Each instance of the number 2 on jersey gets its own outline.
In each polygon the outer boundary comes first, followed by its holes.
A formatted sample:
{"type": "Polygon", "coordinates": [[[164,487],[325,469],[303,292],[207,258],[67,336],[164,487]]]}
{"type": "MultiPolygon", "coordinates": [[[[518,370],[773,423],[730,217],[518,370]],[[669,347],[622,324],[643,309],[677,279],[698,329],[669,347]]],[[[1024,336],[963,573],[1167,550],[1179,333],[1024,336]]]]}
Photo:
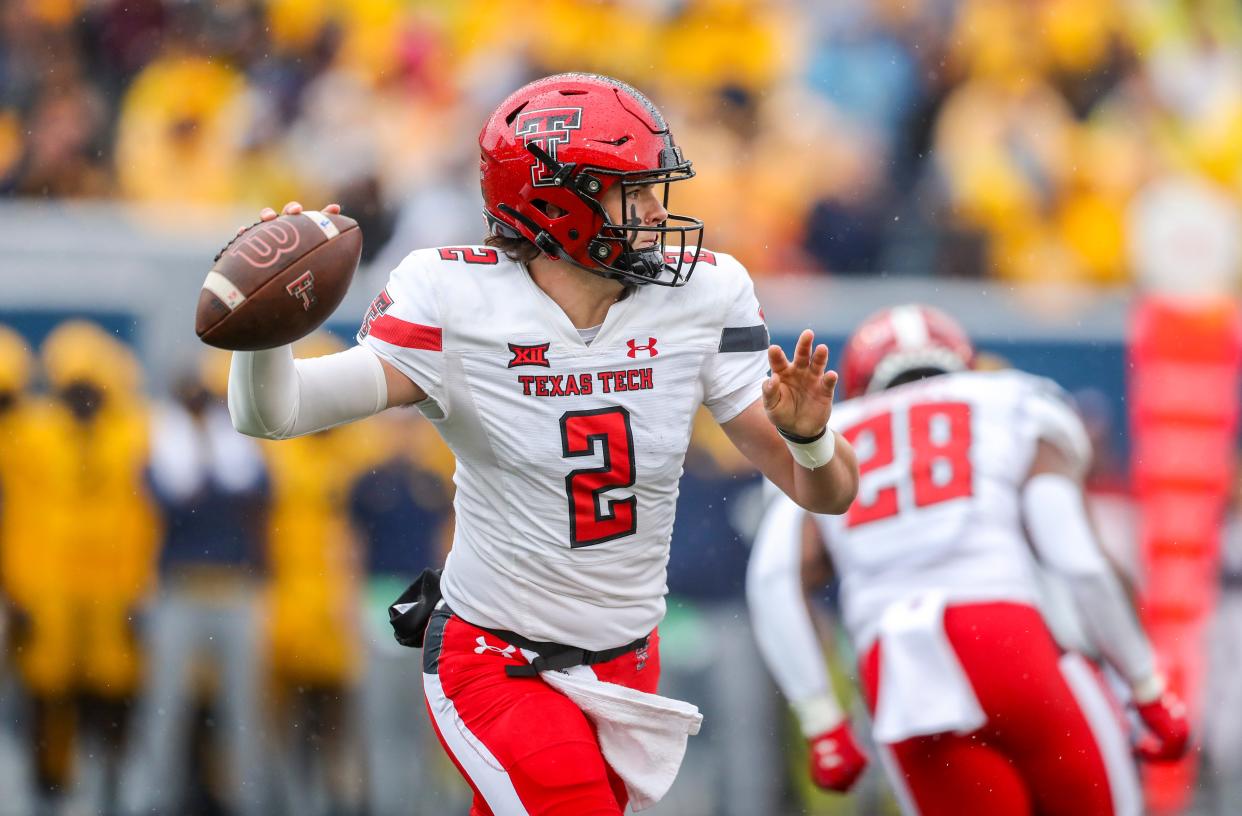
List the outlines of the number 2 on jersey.
{"type": "Polygon", "coordinates": [[[565,412],[560,420],[563,457],[591,456],[597,454],[597,441],[602,443],[603,464],[599,467],[576,469],[567,474],[565,481],[569,504],[571,548],[589,546],[632,534],[637,530],[636,497],[601,501],[601,494],[611,489],[632,486],[635,481],[634,449],[629,412],[618,406],[602,409],[565,412]]]}
{"type": "MultiPolygon", "coordinates": [[[[970,456],[971,438],[970,404],[957,402],[937,402],[911,405],[908,411],[908,435],[911,458],[909,473],[912,485],[913,504],[919,508],[973,494],[973,476],[970,456]]],[[[887,412],[872,417],[847,429],[843,434],[859,452],[868,454],[859,463],[860,476],[893,463],[895,458],[894,442],[895,420],[902,415],[887,412]],[[861,444],[869,436],[869,444],[861,444]]],[[[907,476],[903,471],[892,478],[891,483],[879,487],[870,501],[856,500],[847,512],[846,525],[853,527],[891,517],[901,512],[897,482],[907,476]]]]}

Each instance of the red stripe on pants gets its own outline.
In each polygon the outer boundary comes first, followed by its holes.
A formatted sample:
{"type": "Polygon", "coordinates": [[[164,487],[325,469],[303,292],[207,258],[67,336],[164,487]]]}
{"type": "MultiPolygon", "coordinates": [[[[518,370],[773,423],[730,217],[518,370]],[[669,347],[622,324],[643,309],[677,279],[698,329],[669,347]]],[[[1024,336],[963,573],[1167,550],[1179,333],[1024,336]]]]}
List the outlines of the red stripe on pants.
{"type": "MultiPolygon", "coordinates": [[[[506,643],[453,615],[444,626],[436,668],[444,695],[451,701],[466,730],[489,751],[504,770],[528,813],[550,816],[619,816],[628,804],[624,784],[604,761],[593,726],[576,704],[538,678],[509,678],[504,667],[527,662],[518,652],[502,653],[506,643]]],[[[658,633],[653,633],[647,648],[591,667],[599,679],[655,694],[659,676],[658,633]]],[[[442,745],[475,792],[471,816],[491,816],[493,811],[469,777],[469,763],[454,755],[431,717],[442,745]]]]}

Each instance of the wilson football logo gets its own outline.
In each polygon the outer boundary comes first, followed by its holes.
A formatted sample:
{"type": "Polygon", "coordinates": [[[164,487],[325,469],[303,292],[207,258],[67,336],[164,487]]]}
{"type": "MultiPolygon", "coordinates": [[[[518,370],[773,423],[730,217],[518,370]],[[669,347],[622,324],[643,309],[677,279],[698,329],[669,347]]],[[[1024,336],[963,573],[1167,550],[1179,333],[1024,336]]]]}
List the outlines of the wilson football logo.
{"type": "Polygon", "coordinates": [[[233,254],[242,256],[251,266],[262,269],[270,267],[277,263],[282,256],[296,249],[300,242],[300,235],[294,227],[287,223],[279,221],[270,221],[263,227],[233,246],[229,251],[233,254]]]}

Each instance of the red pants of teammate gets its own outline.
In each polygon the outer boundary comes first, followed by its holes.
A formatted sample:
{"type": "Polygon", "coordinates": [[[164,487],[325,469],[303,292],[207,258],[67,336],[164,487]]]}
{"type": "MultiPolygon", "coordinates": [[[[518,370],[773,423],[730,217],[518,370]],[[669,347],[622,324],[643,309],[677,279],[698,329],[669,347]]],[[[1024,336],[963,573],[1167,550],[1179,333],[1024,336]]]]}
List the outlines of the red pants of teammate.
{"type": "MultiPolygon", "coordinates": [[[[538,678],[507,677],[504,667],[528,662],[516,648],[442,609],[433,615],[425,637],[423,674],[428,710],[441,743],[475,793],[471,816],[527,814],[542,816],[619,816],[628,804],[624,785],[603,758],[593,726],[573,702],[538,678]]],[[[599,679],[655,694],[659,676],[658,635],[653,632],[647,647],[591,667],[599,679]]]]}
{"type": "MultiPolygon", "coordinates": [[[[1119,719],[1098,678],[1079,655],[1061,655],[1039,612],[1018,602],[951,605],[944,614],[945,631],[987,717],[987,724],[971,735],[941,734],[912,738],[880,749],[904,810],[924,816],[1023,816],[1027,815],[1106,816],[1141,813],[1136,773],[1119,719]]],[[[867,703],[874,715],[879,677],[879,643],[865,653],[859,670],[867,703]]]]}

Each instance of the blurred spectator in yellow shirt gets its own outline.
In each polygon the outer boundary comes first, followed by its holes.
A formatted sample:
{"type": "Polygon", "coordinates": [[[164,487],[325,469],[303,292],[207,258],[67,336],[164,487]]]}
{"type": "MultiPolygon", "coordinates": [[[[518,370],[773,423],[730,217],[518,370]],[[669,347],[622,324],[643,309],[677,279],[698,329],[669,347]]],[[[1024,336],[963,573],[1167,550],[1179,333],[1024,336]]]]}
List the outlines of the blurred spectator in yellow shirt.
{"type": "Polygon", "coordinates": [[[31,500],[44,522],[42,542],[5,558],[6,584],[19,613],[13,648],[19,675],[33,705],[32,751],[42,790],[55,797],[72,778],[74,745],[79,739],[95,745],[79,754],[102,764],[104,785],[92,807],[100,813],[115,809],[116,781],[127,732],[129,711],[141,679],[141,651],[135,627],[153,582],[157,524],[143,479],[148,443],[145,405],[139,391],[140,376],[137,362],[127,347],[93,323],[74,321],[62,324],[44,341],[41,360],[54,399],[40,433],[39,467],[43,468],[43,490],[31,500]]]}
{"type": "MultiPolygon", "coordinates": [[[[282,813],[349,812],[359,806],[361,767],[352,700],[363,666],[363,635],[359,618],[363,567],[349,516],[349,490],[360,472],[376,460],[377,448],[369,424],[354,424],[291,440],[263,445],[270,473],[272,498],[268,528],[268,582],[266,597],[271,688],[275,698],[270,708],[273,732],[280,746],[282,813]]],[[[321,356],[345,348],[339,341],[322,332],[294,345],[299,357],[321,356]]]]}
{"type": "Polygon", "coordinates": [[[250,117],[245,78],[232,67],[203,56],[174,51],[152,62],[135,78],[122,103],[117,138],[117,172],[122,193],[130,199],[228,204],[238,203],[240,154],[250,117]]]}
{"type": "Polygon", "coordinates": [[[38,495],[47,488],[44,470],[40,467],[38,423],[43,403],[27,393],[32,373],[32,355],[23,338],[10,328],[0,324],[0,597],[4,602],[4,617],[0,619],[0,632],[8,630],[12,623],[8,620],[9,604],[17,604],[29,597],[30,588],[24,587],[20,564],[23,553],[39,546],[44,539],[44,524],[39,509],[38,495]]]}

